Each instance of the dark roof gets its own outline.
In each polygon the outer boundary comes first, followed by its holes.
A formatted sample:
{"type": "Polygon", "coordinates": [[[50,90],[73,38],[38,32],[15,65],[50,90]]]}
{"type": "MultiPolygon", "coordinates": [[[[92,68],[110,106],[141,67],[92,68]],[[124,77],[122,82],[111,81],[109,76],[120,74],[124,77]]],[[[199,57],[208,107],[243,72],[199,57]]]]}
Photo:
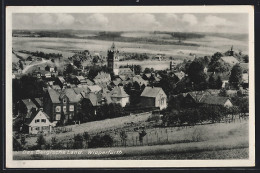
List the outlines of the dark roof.
{"type": "Polygon", "coordinates": [[[28,111],[29,110],[33,108],[37,108],[37,107],[34,102],[30,99],[23,99],[22,101],[26,107],[28,111]]]}
{"type": "Polygon", "coordinates": [[[125,97],[129,97],[129,96],[124,90],[122,86],[118,86],[114,87],[115,88],[111,91],[110,95],[111,93],[111,97],[117,97],[121,98],[125,97]]]}
{"type": "Polygon", "coordinates": [[[70,102],[79,102],[81,98],[81,95],[80,94],[76,94],[72,88],[69,88],[64,90],[65,94],[69,99],[70,102]]]}
{"type": "Polygon", "coordinates": [[[37,107],[42,107],[43,105],[42,100],[40,98],[36,98],[34,99],[37,107]]]}
{"type": "Polygon", "coordinates": [[[80,94],[76,94],[74,90],[71,88],[66,89],[60,92],[60,93],[51,88],[48,88],[48,93],[51,99],[52,103],[60,103],[60,99],[64,97],[66,95],[70,101],[71,102],[76,102],[80,101],[81,97],[81,95],[80,94]]]}
{"type": "Polygon", "coordinates": [[[209,96],[204,96],[200,101],[200,103],[203,103],[213,105],[221,105],[223,106],[229,98],[227,97],[214,96],[208,95],[209,96]]]}
{"type": "Polygon", "coordinates": [[[142,92],[141,96],[146,97],[155,97],[160,93],[158,92],[163,91],[162,88],[158,87],[145,87],[144,91],[142,92]]]}

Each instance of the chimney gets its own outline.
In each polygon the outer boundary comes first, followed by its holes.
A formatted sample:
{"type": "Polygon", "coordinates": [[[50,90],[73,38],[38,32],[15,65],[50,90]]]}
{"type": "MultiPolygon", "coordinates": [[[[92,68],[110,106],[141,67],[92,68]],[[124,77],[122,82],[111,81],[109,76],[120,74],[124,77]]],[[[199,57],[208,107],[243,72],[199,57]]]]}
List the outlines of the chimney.
{"type": "Polygon", "coordinates": [[[31,99],[28,99],[29,102],[31,102],[31,99]]]}

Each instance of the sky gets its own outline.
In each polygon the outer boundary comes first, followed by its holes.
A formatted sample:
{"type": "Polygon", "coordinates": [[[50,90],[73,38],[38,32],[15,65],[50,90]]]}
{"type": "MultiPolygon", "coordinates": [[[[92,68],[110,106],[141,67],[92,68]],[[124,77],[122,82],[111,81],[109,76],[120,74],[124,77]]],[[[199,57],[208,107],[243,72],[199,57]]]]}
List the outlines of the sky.
{"type": "Polygon", "coordinates": [[[121,31],[161,31],[184,32],[206,32],[229,33],[248,33],[248,15],[245,13],[230,13],[226,14],[220,13],[211,13],[213,14],[205,13],[186,13],[184,14],[168,13],[107,13],[17,13],[13,15],[13,29],[63,29],[86,30],[121,31]]]}

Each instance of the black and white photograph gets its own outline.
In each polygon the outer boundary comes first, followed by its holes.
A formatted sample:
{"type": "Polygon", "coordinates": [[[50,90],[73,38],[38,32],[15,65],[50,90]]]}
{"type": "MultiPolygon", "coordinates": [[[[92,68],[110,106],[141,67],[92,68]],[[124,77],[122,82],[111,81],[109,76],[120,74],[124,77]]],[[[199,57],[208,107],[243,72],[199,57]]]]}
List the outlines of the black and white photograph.
{"type": "Polygon", "coordinates": [[[6,42],[6,75],[7,97],[6,108],[7,166],[28,168],[55,167],[61,168],[74,167],[181,167],[255,166],[255,155],[254,68],[254,9],[250,6],[195,6],[121,7],[32,7],[7,7],[6,42]]]}

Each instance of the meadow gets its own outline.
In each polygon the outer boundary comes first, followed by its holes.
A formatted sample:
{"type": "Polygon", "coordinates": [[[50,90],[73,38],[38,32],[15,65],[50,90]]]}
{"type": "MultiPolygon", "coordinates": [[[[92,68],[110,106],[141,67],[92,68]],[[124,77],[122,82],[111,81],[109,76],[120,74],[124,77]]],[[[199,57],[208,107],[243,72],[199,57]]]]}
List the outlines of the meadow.
{"type": "Polygon", "coordinates": [[[219,123],[208,125],[204,125],[200,127],[196,126],[189,128],[175,131],[173,136],[174,140],[181,140],[181,138],[187,138],[186,135],[191,136],[196,128],[201,128],[201,136],[203,139],[199,141],[194,140],[176,143],[162,143],[154,145],[125,146],[105,148],[88,149],[70,150],[62,150],[65,154],[46,154],[49,150],[43,150],[41,154],[35,154],[36,151],[32,151],[31,154],[25,154],[21,151],[15,152],[13,156],[14,160],[19,160],[52,159],[50,160],[61,159],[109,159],[126,160],[137,159],[154,159],[158,160],[171,159],[201,159],[199,160],[208,159],[248,159],[248,149],[249,145],[248,140],[248,122],[246,121],[228,124],[219,123]],[[107,154],[110,150],[114,154],[107,154]],[[120,154],[116,154],[115,151],[120,151],[120,154]],[[94,153],[102,153],[100,154],[92,154],[94,153]],[[77,154],[70,154],[72,153],[79,153],[77,154]]]}

